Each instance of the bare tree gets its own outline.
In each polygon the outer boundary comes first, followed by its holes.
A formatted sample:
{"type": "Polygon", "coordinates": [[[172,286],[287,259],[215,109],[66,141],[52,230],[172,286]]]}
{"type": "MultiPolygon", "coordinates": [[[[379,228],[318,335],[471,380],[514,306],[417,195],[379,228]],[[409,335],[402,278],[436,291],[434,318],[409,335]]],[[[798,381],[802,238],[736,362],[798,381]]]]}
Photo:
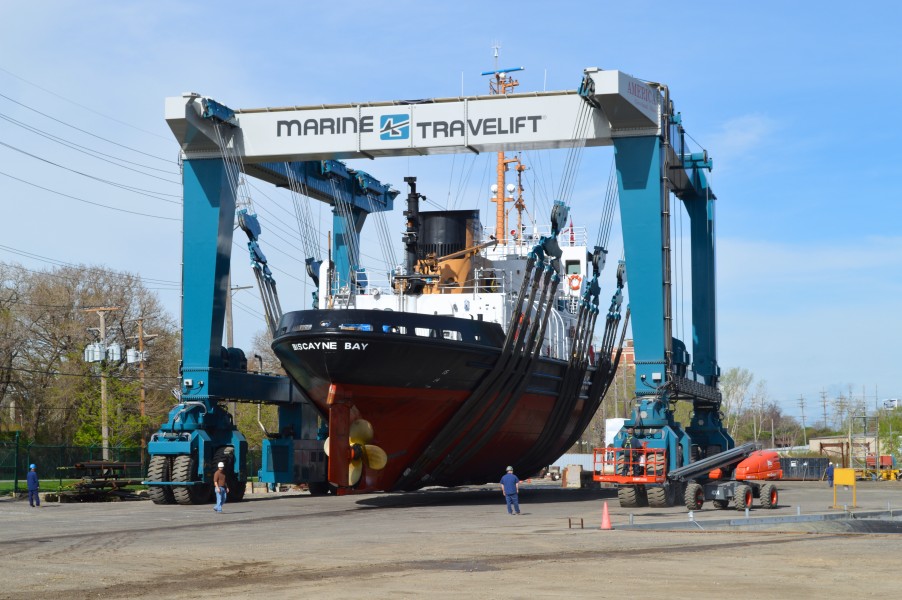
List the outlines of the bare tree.
{"type": "Polygon", "coordinates": [[[757,442],[763,428],[763,414],[765,406],[769,404],[769,394],[767,388],[767,384],[765,380],[760,380],[756,385],[755,390],[751,398],[754,440],[757,442]]]}
{"type": "Polygon", "coordinates": [[[0,327],[5,335],[0,357],[0,383],[0,403],[13,407],[9,415],[31,440],[61,442],[99,440],[99,422],[100,368],[110,377],[110,424],[113,443],[137,443],[152,422],[159,423],[170,403],[168,390],[177,382],[178,336],[174,321],[165,311],[154,294],[145,288],[137,276],[97,267],[69,266],[35,273],[14,265],[0,264],[0,327]],[[137,368],[127,365],[123,351],[121,358],[92,365],[84,362],[83,351],[90,342],[116,343],[123,349],[136,346],[135,331],[137,318],[144,319],[145,330],[156,335],[149,349],[145,368],[145,386],[147,391],[146,418],[139,416],[139,381],[137,368]],[[117,308],[107,313],[107,338],[99,341],[96,315],[83,309],[100,306],[117,308]]]}
{"type": "Polygon", "coordinates": [[[724,423],[731,436],[735,436],[741,415],[744,409],[747,394],[754,377],[747,369],[734,367],[728,370],[720,379],[720,386],[723,397],[722,409],[724,413],[724,423]]]}

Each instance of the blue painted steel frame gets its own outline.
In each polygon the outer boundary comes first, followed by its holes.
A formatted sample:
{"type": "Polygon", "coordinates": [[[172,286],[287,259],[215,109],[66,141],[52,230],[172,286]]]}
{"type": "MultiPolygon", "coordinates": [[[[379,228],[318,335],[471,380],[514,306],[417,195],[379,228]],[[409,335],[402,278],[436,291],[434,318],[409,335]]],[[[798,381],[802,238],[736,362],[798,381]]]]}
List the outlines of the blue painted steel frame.
{"type": "Polygon", "coordinates": [[[692,367],[694,372],[705,385],[715,386],[720,374],[716,351],[716,287],[715,283],[716,269],[715,254],[714,201],[710,199],[683,199],[690,221],[691,251],[692,305],[692,367]]]}
{"type": "Polygon", "coordinates": [[[221,352],[226,301],[227,297],[235,210],[235,196],[227,178],[224,161],[220,159],[186,160],[183,164],[183,184],[184,188],[182,338],[183,379],[192,379],[194,384],[191,388],[183,386],[182,397],[187,399],[205,392],[200,382],[206,380],[209,369],[222,367],[221,352]]]}
{"type": "Polygon", "coordinates": [[[714,388],[720,373],[716,358],[716,319],[714,199],[702,169],[712,166],[706,157],[692,155],[675,157],[673,151],[664,145],[659,135],[615,139],[614,144],[636,365],[636,393],[638,400],[633,416],[615,438],[615,446],[622,446],[627,426],[644,430],[643,442],[651,448],[667,449],[669,470],[687,464],[691,458],[692,445],[732,448],[734,444],[720,422],[718,405],[705,401],[695,401],[692,423],[685,431],[674,421],[668,393],[662,389],[669,377],[666,352],[672,335],[665,320],[664,249],[664,223],[662,215],[669,199],[664,184],[663,164],[667,155],[672,168],[682,170],[677,174],[665,174],[671,183],[677,182],[674,192],[684,203],[690,219],[692,287],[692,369],[699,382],[714,388]]]}
{"type": "MultiPolygon", "coordinates": [[[[233,422],[230,414],[218,406],[217,402],[229,397],[279,404],[279,439],[265,440],[265,451],[270,452],[277,446],[284,457],[277,473],[270,473],[266,480],[294,482],[294,440],[315,438],[316,411],[286,378],[255,374],[223,368],[222,348],[225,307],[227,297],[236,202],[223,159],[186,159],[183,164],[183,263],[181,403],[172,408],[168,419],[148,447],[151,455],[194,454],[199,457],[197,474],[203,481],[215,470],[210,463],[216,449],[225,445],[234,446],[236,472],[244,472],[246,441],[233,422]]],[[[316,197],[323,200],[336,192],[350,205],[356,232],[345,232],[345,220],[334,210],[335,241],[333,251],[337,273],[346,275],[357,258],[349,256],[348,249],[358,245],[347,236],[358,236],[368,211],[391,210],[397,192],[361,171],[352,172],[337,160],[305,163],[273,163],[253,166],[269,180],[288,180],[287,170],[316,197]]]]}
{"type": "Polygon", "coordinates": [[[642,396],[652,392],[653,373],[661,373],[660,383],[665,383],[665,333],[664,312],[662,205],[663,200],[661,176],[662,154],[660,139],[656,136],[614,139],[615,159],[619,190],[621,219],[623,231],[626,271],[636,362],[636,394],[642,396]]]}
{"type": "Polygon", "coordinates": [[[333,214],[332,259],[334,266],[333,294],[349,284],[349,273],[359,268],[359,257],[353,254],[359,247],[359,237],[368,214],[393,210],[393,202],[398,193],[388,184],[383,184],[364,171],[350,169],[343,162],[332,160],[290,163],[262,163],[253,168],[268,172],[287,181],[289,168],[292,177],[310,197],[330,203],[333,214]],[[336,206],[335,193],[349,206],[352,220],[350,228],[336,206]]]}

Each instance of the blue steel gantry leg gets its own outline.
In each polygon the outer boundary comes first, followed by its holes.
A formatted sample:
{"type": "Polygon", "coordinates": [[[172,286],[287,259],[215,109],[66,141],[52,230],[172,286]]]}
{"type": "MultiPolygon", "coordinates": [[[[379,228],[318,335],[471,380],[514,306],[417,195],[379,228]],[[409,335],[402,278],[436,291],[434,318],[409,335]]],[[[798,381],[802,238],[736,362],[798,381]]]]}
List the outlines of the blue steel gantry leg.
{"type": "MultiPolygon", "coordinates": [[[[668,471],[681,465],[688,457],[688,441],[681,429],[674,421],[666,386],[670,377],[671,328],[666,307],[669,289],[665,276],[666,250],[665,238],[667,225],[662,217],[667,208],[667,190],[663,187],[662,174],[663,152],[660,139],[656,136],[614,139],[614,144],[624,242],[626,268],[635,352],[637,402],[632,418],[624,425],[649,434],[646,441],[649,448],[665,449],[668,471]]],[[[616,443],[622,445],[623,431],[616,443]]]]}

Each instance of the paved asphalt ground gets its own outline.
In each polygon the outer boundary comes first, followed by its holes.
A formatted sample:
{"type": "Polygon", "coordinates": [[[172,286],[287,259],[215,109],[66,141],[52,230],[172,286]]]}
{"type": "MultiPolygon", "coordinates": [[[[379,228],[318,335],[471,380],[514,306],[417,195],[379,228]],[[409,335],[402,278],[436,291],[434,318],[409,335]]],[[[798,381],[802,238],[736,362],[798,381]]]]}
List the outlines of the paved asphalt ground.
{"type": "MultiPolygon", "coordinates": [[[[691,525],[685,507],[621,509],[612,490],[565,490],[547,480],[521,486],[522,516],[507,516],[501,491],[491,486],[363,496],[317,497],[296,493],[248,495],[245,502],[227,505],[223,514],[214,513],[211,506],[157,506],[147,501],[85,504],[48,503],[35,510],[23,500],[0,500],[0,598],[299,598],[539,598],[574,597],[623,598],[790,598],[897,597],[902,583],[902,538],[898,521],[860,530],[841,522],[776,523],[763,528],[740,525],[725,532],[719,523],[745,516],[741,511],[717,510],[706,503],[691,525]],[[599,531],[605,501],[615,529],[599,531]],[[631,512],[636,527],[658,524],[655,530],[627,528],[631,512]]],[[[751,519],[843,514],[833,507],[833,491],[820,482],[781,482],[779,508],[751,510],[751,519]]],[[[839,489],[838,503],[858,515],[892,508],[902,515],[902,482],[865,482],[857,487],[857,508],[852,507],[852,490],[839,489]]]]}

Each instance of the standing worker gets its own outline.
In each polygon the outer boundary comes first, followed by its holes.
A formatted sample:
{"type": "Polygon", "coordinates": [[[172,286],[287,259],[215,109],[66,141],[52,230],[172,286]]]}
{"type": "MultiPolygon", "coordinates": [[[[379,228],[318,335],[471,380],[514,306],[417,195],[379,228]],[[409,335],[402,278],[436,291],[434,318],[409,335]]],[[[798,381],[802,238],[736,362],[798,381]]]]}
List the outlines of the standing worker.
{"type": "Polygon", "coordinates": [[[518,499],[519,485],[520,481],[513,472],[513,466],[508,466],[506,470],[506,474],[501,478],[500,482],[503,494],[506,500],[507,510],[508,514],[513,515],[520,515],[520,509],[518,499]]]}
{"type": "Polygon", "coordinates": [[[29,468],[30,469],[27,475],[27,486],[29,503],[31,507],[40,507],[39,486],[39,479],[36,470],[36,464],[31,464],[29,468]]]}
{"type": "Polygon", "coordinates": [[[216,504],[214,508],[214,511],[222,513],[222,506],[225,502],[228,491],[226,476],[224,469],[225,466],[223,462],[219,462],[217,471],[214,474],[213,481],[216,497],[216,504]]]}
{"type": "Polygon", "coordinates": [[[828,483],[828,487],[833,487],[834,479],[834,463],[830,462],[826,469],[826,475],[828,483]]]}
{"type": "Polygon", "coordinates": [[[632,427],[626,429],[626,437],[625,437],[622,445],[624,460],[624,475],[636,475],[635,455],[634,450],[638,443],[634,436],[634,431],[632,427]]]}

